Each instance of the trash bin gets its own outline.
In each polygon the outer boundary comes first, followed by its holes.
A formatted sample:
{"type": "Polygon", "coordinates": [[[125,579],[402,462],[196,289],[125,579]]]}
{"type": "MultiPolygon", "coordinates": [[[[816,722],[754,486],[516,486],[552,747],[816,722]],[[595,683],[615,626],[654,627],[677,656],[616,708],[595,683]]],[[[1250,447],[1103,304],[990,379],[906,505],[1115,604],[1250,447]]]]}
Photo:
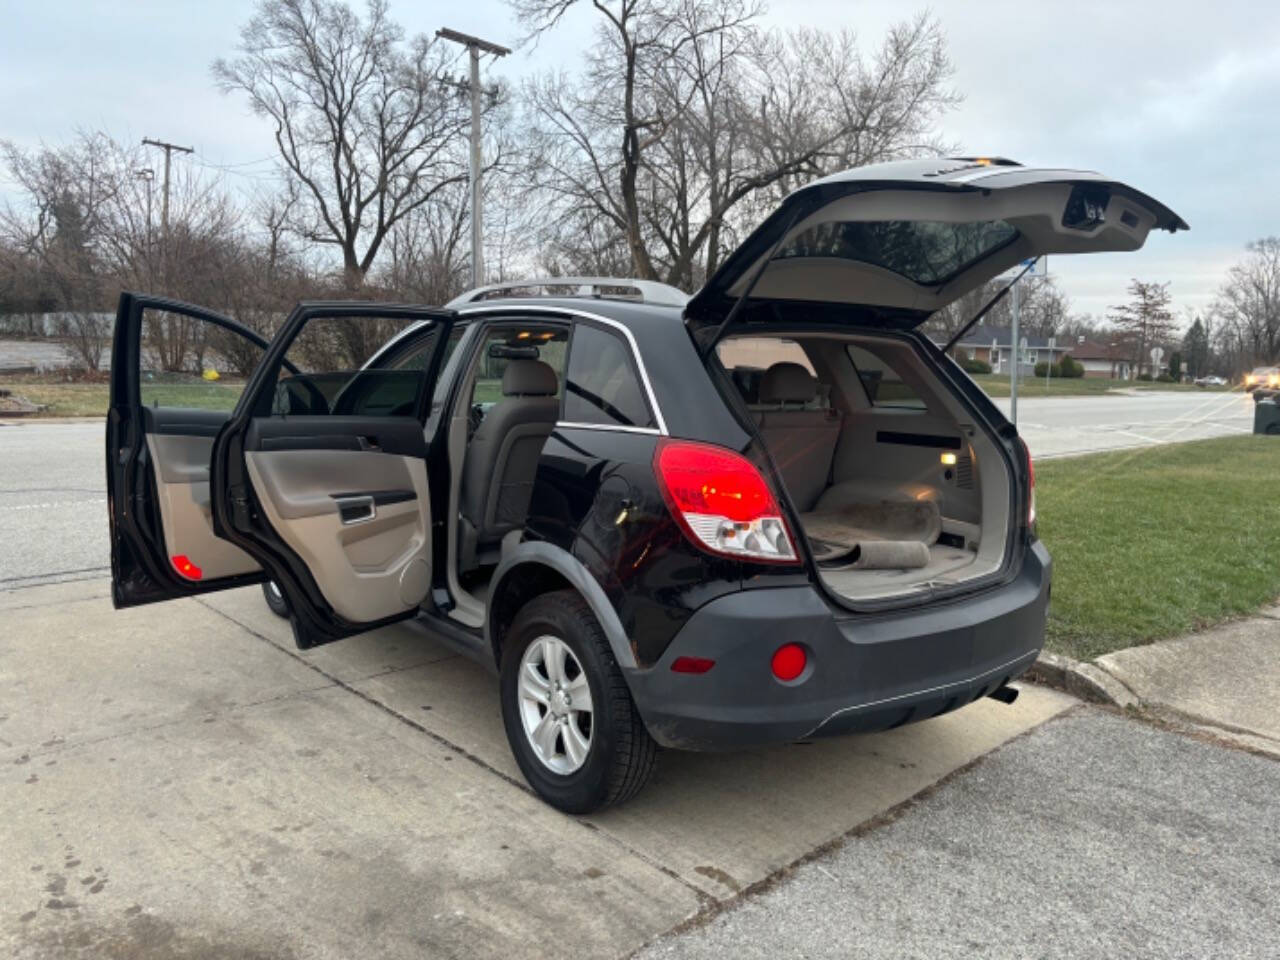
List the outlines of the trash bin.
{"type": "Polygon", "coordinates": [[[1277,396],[1273,395],[1259,400],[1255,405],[1254,434],[1280,435],[1280,403],[1277,403],[1277,396]]]}

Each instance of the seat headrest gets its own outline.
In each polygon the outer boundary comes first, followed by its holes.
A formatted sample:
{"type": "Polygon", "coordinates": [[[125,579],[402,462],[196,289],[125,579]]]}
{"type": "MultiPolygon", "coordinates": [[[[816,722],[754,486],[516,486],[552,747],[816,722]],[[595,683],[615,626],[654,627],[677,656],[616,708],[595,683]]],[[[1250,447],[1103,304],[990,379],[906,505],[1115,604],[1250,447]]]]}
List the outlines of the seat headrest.
{"type": "Polygon", "coordinates": [[[779,362],[770,366],[761,377],[759,389],[759,402],[764,403],[806,403],[816,399],[818,382],[802,365],[792,362],[779,362]]]}
{"type": "Polygon", "coordinates": [[[507,364],[502,381],[502,391],[505,396],[550,396],[556,394],[557,384],[557,377],[552,367],[543,361],[530,359],[514,359],[507,364]]]}

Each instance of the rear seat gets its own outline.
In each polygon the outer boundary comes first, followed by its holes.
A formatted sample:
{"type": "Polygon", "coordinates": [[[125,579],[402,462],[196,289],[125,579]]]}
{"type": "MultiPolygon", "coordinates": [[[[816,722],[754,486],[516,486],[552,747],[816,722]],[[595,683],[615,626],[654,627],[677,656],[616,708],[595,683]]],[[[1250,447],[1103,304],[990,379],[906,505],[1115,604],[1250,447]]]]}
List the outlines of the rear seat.
{"type": "Polygon", "coordinates": [[[800,363],[780,362],[769,367],[760,379],[758,403],[752,407],[767,447],[782,474],[784,482],[798,510],[809,512],[827,486],[842,419],[837,410],[806,407],[818,398],[819,383],[800,363]]]}

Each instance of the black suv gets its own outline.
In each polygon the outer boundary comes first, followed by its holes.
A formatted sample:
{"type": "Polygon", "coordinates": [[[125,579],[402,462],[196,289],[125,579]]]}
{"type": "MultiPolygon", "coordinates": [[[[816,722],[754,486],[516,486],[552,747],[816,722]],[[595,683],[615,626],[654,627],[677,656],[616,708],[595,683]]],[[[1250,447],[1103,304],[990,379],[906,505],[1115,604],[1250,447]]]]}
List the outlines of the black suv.
{"type": "Polygon", "coordinates": [[[1008,683],[1029,668],[1043,643],[1051,561],[1036,537],[1032,463],[1014,428],[951,358],[917,329],[932,313],[1022,262],[1044,254],[1138,249],[1151,228],[1186,229],[1179,217],[1150,197],[1093,173],[1026,168],[1008,161],[964,158],[895,163],[831,176],[791,195],[690,299],[657,283],[571,280],[474,291],[442,309],[363,303],[302,303],[270,341],[206,309],[142,295],[122,295],[115,334],[107,444],[115,605],[125,606],[269,582],[303,649],[411,617],[496,671],[509,742],[530,785],[559,809],[582,813],[632,796],[650,776],[657,747],[710,750],[886,728],[938,715],[990,694],[1011,701],[1008,683]]]}

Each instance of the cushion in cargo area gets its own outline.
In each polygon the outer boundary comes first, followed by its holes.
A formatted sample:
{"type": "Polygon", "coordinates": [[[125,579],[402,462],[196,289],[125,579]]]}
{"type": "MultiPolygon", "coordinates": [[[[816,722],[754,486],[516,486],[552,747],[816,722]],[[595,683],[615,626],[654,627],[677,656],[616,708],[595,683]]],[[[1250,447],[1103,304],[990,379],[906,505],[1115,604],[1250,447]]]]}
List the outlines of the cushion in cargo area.
{"type": "Polygon", "coordinates": [[[801,522],[818,565],[831,569],[918,569],[927,565],[930,558],[929,547],[936,542],[941,532],[941,514],[936,503],[929,500],[885,500],[871,503],[847,502],[800,516],[801,522]]]}
{"type": "Polygon", "coordinates": [[[936,543],[942,529],[940,510],[935,502],[927,500],[910,500],[906,501],[882,501],[875,503],[850,503],[801,515],[801,523],[808,537],[850,548],[862,541],[914,541],[929,545],[936,543]]]}

